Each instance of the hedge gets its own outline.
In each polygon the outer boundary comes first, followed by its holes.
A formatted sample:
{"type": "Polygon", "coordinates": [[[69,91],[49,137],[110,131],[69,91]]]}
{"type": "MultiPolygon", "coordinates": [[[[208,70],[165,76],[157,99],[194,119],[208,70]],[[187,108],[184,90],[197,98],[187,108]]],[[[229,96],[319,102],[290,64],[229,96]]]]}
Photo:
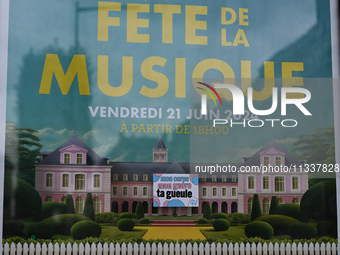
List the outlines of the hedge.
{"type": "Polygon", "coordinates": [[[269,223],[261,221],[254,221],[248,224],[247,224],[244,230],[245,234],[248,238],[255,237],[259,237],[263,239],[269,239],[273,236],[274,232],[274,230],[272,226],[269,223]]]}
{"type": "Polygon", "coordinates": [[[131,219],[127,218],[123,218],[119,220],[118,219],[117,225],[118,229],[122,231],[131,231],[134,227],[134,221],[131,219]]]}
{"type": "Polygon", "coordinates": [[[67,205],[59,202],[46,202],[42,204],[42,208],[40,212],[34,219],[34,221],[41,221],[49,217],[56,215],[62,214],[66,214],[67,212],[67,205]]]}
{"type": "Polygon", "coordinates": [[[137,219],[137,215],[135,213],[129,212],[123,212],[125,213],[121,213],[119,216],[119,220],[124,218],[133,219],[137,219]]]}
{"type": "Polygon", "coordinates": [[[318,223],[317,226],[318,235],[321,236],[330,236],[337,237],[338,232],[337,231],[337,223],[332,221],[322,221],[318,223]]]}
{"type": "Polygon", "coordinates": [[[139,201],[137,204],[136,208],[136,212],[135,212],[137,216],[138,219],[140,219],[144,218],[144,209],[142,203],[139,201]]]}
{"type": "Polygon", "coordinates": [[[107,212],[103,213],[95,214],[95,222],[100,223],[110,223],[114,224],[118,221],[119,215],[118,213],[110,212],[107,212]]]}
{"type": "Polygon", "coordinates": [[[23,235],[23,231],[25,226],[22,220],[4,220],[3,225],[3,234],[6,235],[15,235],[19,236],[23,235]]]}
{"type": "Polygon", "coordinates": [[[94,207],[93,204],[92,195],[91,193],[87,193],[86,200],[85,199],[85,204],[84,208],[83,213],[84,216],[89,218],[94,221],[95,219],[94,207]]]}
{"type": "Polygon", "coordinates": [[[80,221],[87,220],[92,220],[82,215],[72,214],[61,214],[59,215],[53,216],[46,219],[41,222],[49,223],[53,224],[53,225],[55,229],[55,234],[68,235],[70,235],[70,230],[72,226],[76,223],[80,221]]]}
{"type": "Polygon", "coordinates": [[[300,206],[299,204],[287,203],[286,204],[282,204],[276,207],[275,211],[274,209],[274,214],[283,215],[291,217],[296,219],[302,222],[308,222],[309,220],[309,218],[301,213],[300,206]]]}
{"type": "Polygon", "coordinates": [[[213,213],[211,217],[211,219],[220,219],[220,218],[228,220],[228,215],[225,213],[213,213]]]}
{"type": "Polygon", "coordinates": [[[274,235],[289,235],[289,229],[292,224],[298,223],[301,222],[291,217],[286,216],[282,215],[264,215],[254,220],[257,221],[263,221],[268,223],[273,227],[274,231],[274,235]]]}
{"type": "Polygon", "coordinates": [[[209,222],[206,218],[202,218],[200,219],[199,219],[197,223],[202,224],[208,224],[209,222]]]}
{"type": "Polygon", "coordinates": [[[139,221],[139,223],[144,224],[148,224],[150,222],[149,219],[145,218],[141,218],[139,221]]]}
{"type": "Polygon", "coordinates": [[[31,223],[27,223],[23,231],[23,234],[28,238],[36,239],[37,238],[50,239],[55,233],[55,229],[53,224],[44,222],[29,222],[31,223]]]}
{"type": "Polygon", "coordinates": [[[209,202],[205,202],[204,204],[203,211],[203,218],[210,219],[210,218],[212,214],[212,210],[209,202]]]}
{"type": "Polygon", "coordinates": [[[316,237],[318,232],[316,227],[313,225],[306,223],[295,223],[290,226],[289,232],[290,236],[294,239],[309,239],[314,238],[316,237]]]}
{"type": "Polygon", "coordinates": [[[251,217],[250,221],[253,221],[258,218],[262,216],[262,213],[260,204],[258,194],[254,194],[253,202],[252,206],[251,217]]]}
{"type": "Polygon", "coordinates": [[[71,235],[74,239],[84,239],[88,237],[100,237],[102,230],[101,231],[101,226],[97,223],[92,221],[88,221],[86,220],[87,221],[82,221],[75,223],[72,227],[70,231],[71,235]]]}
{"type": "Polygon", "coordinates": [[[229,221],[225,219],[219,218],[221,219],[217,219],[213,222],[213,226],[216,231],[225,231],[229,229],[230,225],[229,221]]]}
{"type": "Polygon", "coordinates": [[[250,223],[250,216],[249,214],[239,213],[232,213],[227,215],[228,218],[227,218],[231,225],[242,224],[246,224],[250,223]]]}

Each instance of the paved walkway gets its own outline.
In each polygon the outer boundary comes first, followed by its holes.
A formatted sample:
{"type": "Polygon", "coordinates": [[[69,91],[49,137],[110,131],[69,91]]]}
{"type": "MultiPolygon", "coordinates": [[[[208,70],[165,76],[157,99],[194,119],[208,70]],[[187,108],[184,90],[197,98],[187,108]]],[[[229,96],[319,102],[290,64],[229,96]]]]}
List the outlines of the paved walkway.
{"type": "Polygon", "coordinates": [[[200,229],[207,228],[213,228],[211,227],[154,227],[150,226],[152,227],[136,227],[136,229],[149,229],[146,233],[142,238],[147,240],[152,239],[172,239],[176,240],[181,239],[205,239],[205,237],[200,231],[200,229]]]}

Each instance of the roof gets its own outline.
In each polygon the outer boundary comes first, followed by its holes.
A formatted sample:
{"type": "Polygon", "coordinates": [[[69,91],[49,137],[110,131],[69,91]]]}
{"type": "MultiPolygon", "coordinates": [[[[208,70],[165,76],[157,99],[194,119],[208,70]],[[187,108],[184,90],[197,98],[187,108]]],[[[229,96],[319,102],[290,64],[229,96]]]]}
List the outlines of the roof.
{"type": "Polygon", "coordinates": [[[260,149],[249,159],[242,165],[247,166],[259,166],[261,165],[260,160],[260,153],[267,150],[271,148],[273,148],[284,153],[285,155],[285,165],[287,166],[294,165],[299,166],[303,164],[298,160],[282,146],[272,138],[269,142],[260,149]]]}
{"type": "Polygon", "coordinates": [[[87,154],[86,165],[107,166],[108,166],[108,163],[83,142],[74,134],[71,138],[64,143],[38,163],[38,164],[43,165],[61,165],[60,162],[60,150],[66,147],[73,145],[75,145],[84,149],[87,150],[87,154]]]}
{"type": "Polygon", "coordinates": [[[160,136],[157,143],[155,148],[158,149],[166,149],[166,146],[165,146],[161,136],[160,136]]]}
{"type": "Polygon", "coordinates": [[[182,174],[186,174],[186,172],[184,170],[175,159],[174,162],[169,166],[165,172],[166,173],[173,173],[182,174]]]}

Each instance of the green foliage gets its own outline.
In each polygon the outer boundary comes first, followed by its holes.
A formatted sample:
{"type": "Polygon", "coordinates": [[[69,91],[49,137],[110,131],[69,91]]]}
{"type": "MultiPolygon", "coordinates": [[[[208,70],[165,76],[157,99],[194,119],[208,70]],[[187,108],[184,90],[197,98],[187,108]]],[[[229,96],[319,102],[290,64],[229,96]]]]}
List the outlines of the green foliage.
{"type": "Polygon", "coordinates": [[[15,219],[22,219],[32,217],[34,217],[40,213],[42,206],[42,201],[40,196],[36,189],[33,186],[26,182],[13,176],[4,176],[4,203],[3,216],[4,220],[15,219]]]}
{"type": "Polygon", "coordinates": [[[258,194],[254,194],[253,202],[252,206],[251,217],[251,221],[253,221],[257,218],[262,216],[261,208],[259,200],[258,194]]]}
{"type": "Polygon", "coordinates": [[[221,218],[219,219],[215,219],[217,220],[213,221],[213,226],[216,231],[225,231],[229,229],[230,225],[229,221],[225,219],[221,218]]]}
{"type": "Polygon", "coordinates": [[[248,224],[247,224],[244,230],[245,231],[245,235],[249,238],[254,237],[259,237],[263,239],[269,239],[273,236],[274,232],[274,230],[272,226],[269,223],[261,221],[254,221],[248,224]]]}
{"type": "Polygon", "coordinates": [[[23,221],[21,220],[4,220],[3,225],[3,234],[6,235],[16,235],[20,236],[23,234],[24,226],[25,228],[23,221]]]}
{"type": "Polygon", "coordinates": [[[318,232],[316,227],[314,225],[306,223],[295,223],[290,226],[289,231],[290,236],[294,239],[309,239],[314,238],[316,237],[318,232]]]}
{"type": "Polygon", "coordinates": [[[336,196],[336,179],[331,179],[329,180],[323,181],[315,185],[307,190],[304,194],[301,200],[300,207],[302,214],[310,218],[321,221],[325,221],[327,220],[332,221],[336,221],[337,217],[336,196]]]}
{"type": "Polygon", "coordinates": [[[40,212],[34,219],[34,221],[42,221],[42,220],[55,215],[62,214],[66,214],[67,212],[67,208],[65,204],[58,202],[46,202],[42,204],[42,208],[40,212]]]}
{"type": "MultiPolygon", "coordinates": [[[[19,128],[15,127],[11,121],[6,121],[6,129],[5,152],[5,175],[11,175],[16,176],[24,180],[33,185],[35,184],[35,176],[34,165],[40,161],[40,150],[42,146],[40,143],[40,139],[36,136],[37,131],[33,129],[27,128],[19,128]]],[[[5,187],[7,184],[5,182],[5,187]]]]}
{"type": "Polygon", "coordinates": [[[286,204],[282,204],[277,207],[274,214],[283,215],[291,217],[296,219],[302,222],[308,222],[309,220],[300,210],[300,205],[298,204],[288,203],[286,204]]]}
{"type": "Polygon", "coordinates": [[[38,238],[47,239],[51,239],[52,237],[55,233],[55,229],[53,225],[54,224],[43,222],[31,222],[26,224],[24,230],[23,229],[23,233],[27,238],[31,238],[33,239],[38,238]]]}
{"type": "Polygon", "coordinates": [[[89,237],[100,237],[102,230],[101,231],[101,226],[97,223],[93,221],[81,221],[76,223],[72,226],[72,227],[70,231],[71,232],[71,236],[75,239],[83,239],[89,237]]]}
{"type": "Polygon", "coordinates": [[[129,212],[123,212],[125,213],[121,213],[119,216],[119,220],[124,218],[133,219],[137,219],[137,215],[135,213],[129,212]]]}
{"type": "Polygon", "coordinates": [[[140,201],[137,203],[136,210],[136,214],[138,219],[140,219],[144,218],[144,209],[142,204],[140,201]]]}
{"type": "Polygon", "coordinates": [[[74,202],[73,199],[72,195],[68,194],[70,195],[67,195],[66,199],[65,204],[67,208],[67,212],[65,213],[70,214],[75,214],[74,202]]]}
{"type": "Polygon", "coordinates": [[[250,221],[250,216],[249,214],[239,213],[232,213],[227,215],[228,217],[228,221],[229,221],[231,225],[244,224],[248,224],[250,221]]]}
{"type": "Polygon", "coordinates": [[[296,223],[300,223],[301,222],[291,217],[286,216],[282,215],[266,215],[258,218],[254,221],[261,221],[269,223],[273,228],[274,230],[274,235],[288,235],[289,233],[289,229],[291,225],[296,223]]]}
{"type": "Polygon", "coordinates": [[[122,231],[131,231],[134,227],[134,221],[131,219],[127,218],[123,218],[118,220],[117,225],[118,229],[122,231]]]}
{"type": "Polygon", "coordinates": [[[83,215],[89,218],[94,221],[95,219],[94,208],[93,204],[92,195],[91,193],[87,193],[86,200],[85,199],[85,204],[83,212],[83,215]]]}
{"type": "Polygon", "coordinates": [[[145,218],[141,218],[139,221],[139,223],[144,224],[148,224],[150,222],[149,219],[145,218]]]}
{"type": "Polygon", "coordinates": [[[337,237],[337,224],[336,222],[328,221],[322,221],[318,223],[317,226],[318,235],[321,236],[330,236],[337,237]]]}
{"type": "Polygon", "coordinates": [[[110,223],[115,224],[118,220],[119,216],[118,213],[110,212],[107,212],[103,213],[95,214],[95,222],[100,223],[110,223]]]}
{"type": "Polygon", "coordinates": [[[205,202],[204,204],[203,213],[203,218],[210,219],[210,218],[212,214],[212,210],[209,202],[205,202]]]}
{"type": "Polygon", "coordinates": [[[218,219],[222,218],[228,220],[228,215],[225,213],[213,213],[211,217],[211,219],[218,219]]]}
{"type": "Polygon", "coordinates": [[[201,224],[208,224],[209,222],[206,218],[202,218],[198,220],[198,223],[201,224]]]}
{"type": "Polygon", "coordinates": [[[272,196],[271,201],[269,212],[269,215],[271,215],[275,214],[275,211],[278,206],[279,206],[278,201],[276,196],[272,196]]]}
{"type": "Polygon", "coordinates": [[[68,235],[70,235],[70,230],[73,225],[77,222],[86,220],[90,220],[89,218],[82,215],[72,214],[62,214],[54,216],[53,216],[43,220],[42,222],[49,223],[53,224],[55,229],[55,234],[68,235]]]}

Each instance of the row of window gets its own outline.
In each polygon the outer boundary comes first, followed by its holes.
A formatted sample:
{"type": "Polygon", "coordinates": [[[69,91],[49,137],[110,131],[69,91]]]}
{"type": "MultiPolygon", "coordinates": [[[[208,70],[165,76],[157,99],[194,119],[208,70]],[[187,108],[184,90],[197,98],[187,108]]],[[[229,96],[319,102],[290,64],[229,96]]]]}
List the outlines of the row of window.
{"type": "MultiPolygon", "coordinates": [[[[270,205],[270,201],[269,198],[264,198],[262,201],[262,213],[265,214],[269,214],[270,205]]],[[[253,198],[249,198],[247,202],[247,213],[250,214],[251,214],[253,202],[253,198]]],[[[299,204],[300,202],[298,198],[293,198],[292,201],[292,203],[299,204]]],[[[282,198],[278,198],[278,203],[279,205],[284,204],[284,200],[282,198]]]]}
{"type": "MultiPolygon", "coordinates": [[[[268,156],[264,156],[263,159],[263,165],[268,167],[270,164],[270,157],[268,156]]],[[[275,159],[275,166],[281,166],[282,164],[282,160],[281,156],[276,156],[275,159]]]]}
{"type": "MultiPolygon", "coordinates": [[[[75,213],[77,214],[81,214],[83,213],[84,205],[84,199],[82,196],[78,196],[75,200],[75,213]]],[[[95,214],[100,213],[101,213],[101,199],[98,197],[93,197],[93,202],[94,210],[95,214]]],[[[52,196],[46,196],[45,201],[46,202],[53,202],[54,200],[52,196]]],[[[61,203],[65,203],[66,201],[66,196],[63,196],[60,201],[61,203]]]]}
{"type": "MultiPolygon", "coordinates": [[[[222,177],[222,182],[226,182],[227,181],[227,177],[228,176],[224,175],[222,177]]],[[[212,175],[212,181],[215,182],[217,181],[217,177],[216,175],[212,175]]],[[[236,175],[233,175],[232,178],[232,182],[236,182],[237,180],[237,179],[236,175]]],[[[202,181],[207,181],[207,176],[205,175],[202,176],[202,181]]]]}
{"type": "MultiPolygon", "coordinates": [[[[123,174],[123,181],[128,181],[128,174],[123,174]]],[[[133,181],[138,181],[138,174],[134,174],[133,177],[133,181]]],[[[144,174],[143,177],[143,181],[148,181],[148,174],[144,174]]],[[[113,176],[113,180],[116,181],[118,181],[118,174],[114,174],[113,176]]]]}
{"type": "MultiPolygon", "coordinates": [[[[275,177],[274,180],[274,188],[275,192],[284,192],[285,190],[285,181],[284,177],[275,177]]],[[[262,189],[264,190],[269,189],[269,178],[268,176],[264,176],[263,178],[262,176],[262,189]]],[[[253,176],[249,176],[248,179],[248,189],[255,189],[255,177],[253,176]]],[[[299,178],[297,177],[292,177],[292,189],[295,190],[299,189],[299,178]]]]}
{"type": "MultiPolygon", "coordinates": [[[[125,186],[123,187],[122,188],[122,194],[123,196],[127,196],[129,195],[128,192],[128,188],[129,187],[125,186]]],[[[142,196],[144,197],[148,196],[148,187],[142,187],[142,196]]],[[[112,189],[112,195],[114,196],[118,196],[118,188],[117,186],[113,186],[112,189]]],[[[132,195],[136,197],[137,196],[139,196],[138,187],[133,187],[132,193],[133,191],[132,195]]]]}
{"type": "MultiPolygon", "coordinates": [[[[224,187],[221,189],[221,193],[222,197],[226,197],[227,195],[227,189],[228,188],[224,187]]],[[[218,188],[214,187],[212,189],[212,197],[217,197],[218,188]]],[[[231,195],[232,197],[236,197],[237,195],[237,191],[235,187],[234,186],[231,190],[231,195]]],[[[207,196],[207,187],[203,187],[202,190],[202,196],[205,197],[207,196]]]]}
{"type": "MultiPolygon", "coordinates": [[[[67,164],[71,164],[71,154],[69,153],[64,153],[64,162],[62,163],[67,164]]],[[[79,153],[77,153],[76,156],[76,164],[84,164],[83,161],[83,154],[79,153]]]]}
{"type": "MultiPolygon", "coordinates": [[[[77,190],[85,190],[86,186],[86,178],[85,174],[75,174],[74,179],[74,189],[77,190]]],[[[45,184],[46,188],[53,188],[54,179],[54,175],[52,173],[48,173],[47,175],[46,173],[46,180],[45,184]]],[[[70,174],[62,174],[62,188],[69,188],[70,186],[70,174]]],[[[101,187],[100,174],[94,174],[92,179],[93,181],[93,188],[99,188],[101,187]]]]}

